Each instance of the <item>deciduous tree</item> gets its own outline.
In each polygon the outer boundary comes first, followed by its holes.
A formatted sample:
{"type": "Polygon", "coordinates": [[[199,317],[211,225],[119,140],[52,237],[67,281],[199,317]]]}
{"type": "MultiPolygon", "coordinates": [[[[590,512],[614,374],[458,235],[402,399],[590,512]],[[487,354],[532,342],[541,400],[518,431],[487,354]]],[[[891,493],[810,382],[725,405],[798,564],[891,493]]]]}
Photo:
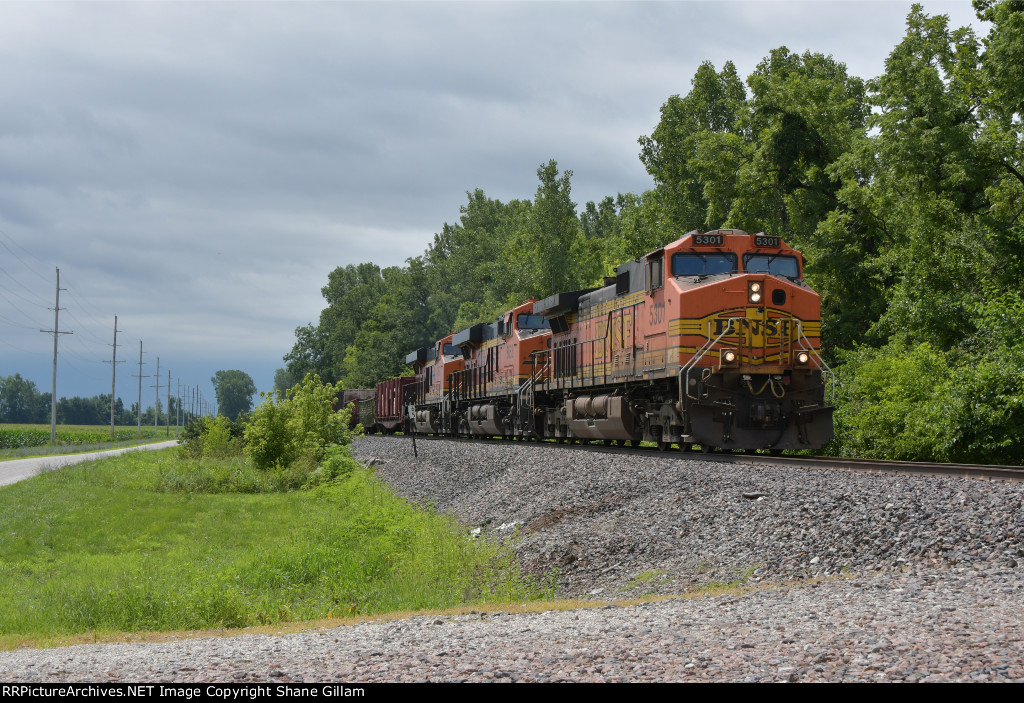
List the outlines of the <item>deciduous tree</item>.
{"type": "Polygon", "coordinates": [[[254,381],[248,374],[239,370],[221,370],[216,372],[211,381],[214,386],[218,404],[218,414],[223,415],[232,420],[236,419],[241,412],[248,412],[253,408],[252,399],[257,391],[254,381]]]}

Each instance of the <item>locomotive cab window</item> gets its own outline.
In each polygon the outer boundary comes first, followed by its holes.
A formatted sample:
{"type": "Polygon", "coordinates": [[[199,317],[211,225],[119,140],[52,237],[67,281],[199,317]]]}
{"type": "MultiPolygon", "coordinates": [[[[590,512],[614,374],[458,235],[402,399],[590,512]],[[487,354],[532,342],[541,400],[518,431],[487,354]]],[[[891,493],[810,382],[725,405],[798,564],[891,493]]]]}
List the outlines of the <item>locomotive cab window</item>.
{"type": "Polygon", "coordinates": [[[705,276],[724,273],[732,274],[738,272],[737,254],[712,252],[707,253],[691,252],[681,252],[673,255],[672,260],[672,276],[705,276]]]}
{"type": "Polygon", "coordinates": [[[446,356],[460,357],[463,356],[462,350],[455,345],[450,343],[445,343],[443,350],[443,355],[446,356]]]}
{"type": "Polygon", "coordinates": [[[663,267],[662,258],[659,257],[655,259],[649,260],[648,264],[649,272],[649,290],[653,291],[664,286],[663,267]]]}
{"type": "Polygon", "coordinates": [[[518,329],[529,329],[533,330],[544,329],[549,329],[550,325],[547,319],[540,315],[524,313],[520,313],[517,317],[516,323],[518,329]]]}
{"type": "Polygon", "coordinates": [[[744,271],[748,273],[762,273],[794,279],[800,278],[800,270],[798,261],[795,256],[787,255],[745,254],[743,258],[744,271]]]}

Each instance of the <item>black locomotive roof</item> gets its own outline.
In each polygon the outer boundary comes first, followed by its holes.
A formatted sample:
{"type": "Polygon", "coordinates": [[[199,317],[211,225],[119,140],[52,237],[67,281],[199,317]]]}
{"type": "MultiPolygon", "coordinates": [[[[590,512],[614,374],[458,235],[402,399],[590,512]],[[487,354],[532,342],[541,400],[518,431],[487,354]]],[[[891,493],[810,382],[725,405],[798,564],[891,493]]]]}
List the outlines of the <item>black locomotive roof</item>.
{"type": "Polygon", "coordinates": [[[617,274],[614,280],[610,285],[588,292],[579,299],[579,307],[584,309],[613,300],[615,297],[645,290],[645,271],[643,263],[639,260],[632,260],[624,263],[617,267],[617,274]]]}
{"type": "Polygon", "coordinates": [[[549,318],[578,310],[580,297],[597,289],[595,288],[589,288],[570,292],[556,294],[534,303],[534,313],[549,318]]]}
{"type": "Polygon", "coordinates": [[[429,349],[424,347],[423,347],[407,355],[406,360],[406,364],[422,363],[426,362],[429,349]]]}
{"type": "Polygon", "coordinates": [[[452,338],[452,344],[460,347],[467,344],[473,344],[478,345],[495,337],[496,335],[496,325],[493,323],[479,323],[454,334],[452,338]]]}

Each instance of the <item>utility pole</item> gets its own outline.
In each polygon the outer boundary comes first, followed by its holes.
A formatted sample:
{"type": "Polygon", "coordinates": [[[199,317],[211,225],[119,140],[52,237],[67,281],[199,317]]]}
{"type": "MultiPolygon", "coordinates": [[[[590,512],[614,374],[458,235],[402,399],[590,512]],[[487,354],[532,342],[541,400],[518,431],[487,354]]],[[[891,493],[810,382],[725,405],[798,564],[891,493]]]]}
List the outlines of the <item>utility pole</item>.
{"type": "Polygon", "coordinates": [[[59,282],[59,268],[56,268],[56,295],[54,311],[55,315],[54,330],[40,330],[40,332],[52,334],[54,339],[53,354],[52,382],[51,399],[51,433],[50,442],[51,446],[55,446],[56,442],[55,434],[56,420],[56,408],[57,404],[56,393],[57,360],[58,350],[58,339],[60,334],[73,334],[73,332],[60,332],[59,329],[59,293],[61,290],[59,282]]]}
{"type": "Polygon", "coordinates": [[[115,399],[116,377],[116,363],[125,363],[125,360],[119,361],[116,359],[117,339],[117,316],[115,316],[114,329],[113,353],[112,360],[108,362],[104,360],[104,363],[112,363],[112,384],[110,414],[110,424],[111,440],[115,439],[115,399]]]}
{"type": "Polygon", "coordinates": [[[138,386],[137,422],[137,438],[141,438],[141,398],[142,378],[147,377],[149,375],[144,376],[141,374],[142,368],[142,359],[143,353],[142,346],[142,342],[140,339],[139,346],[139,363],[138,361],[139,372],[136,377],[139,379],[138,386]]]}
{"type": "Polygon", "coordinates": [[[154,417],[154,439],[156,438],[158,429],[159,409],[159,392],[160,386],[159,382],[160,378],[159,369],[159,357],[157,357],[155,380],[154,386],[155,390],[154,417]]]}
{"type": "Polygon", "coordinates": [[[171,409],[170,404],[170,387],[171,373],[168,369],[167,395],[166,420],[165,436],[169,437],[169,422],[170,416],[169,414],[171,409]]]}
{"type": "Polygon", "coordinates": [[[177,401],[176,414],[176,432],[175,436],[178,437],[180,432],[181,420],[181,386],[180,377],[177,380],[177,390],[176,397],[177,401]]]}

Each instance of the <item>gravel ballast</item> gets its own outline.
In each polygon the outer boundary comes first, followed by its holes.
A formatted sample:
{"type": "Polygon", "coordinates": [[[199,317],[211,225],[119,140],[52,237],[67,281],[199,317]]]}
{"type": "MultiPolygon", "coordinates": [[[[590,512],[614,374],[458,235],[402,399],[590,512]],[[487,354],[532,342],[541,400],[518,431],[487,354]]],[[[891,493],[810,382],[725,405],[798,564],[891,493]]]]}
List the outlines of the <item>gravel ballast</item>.
{"type": "Polygon", "coordinates": [[[564,597],[616,599],[653,595],[688,596],[630,606],[606,606],[531,614],[481,612],[456,616],[427,616],[276,636],[201,637],[165,643],[96,645],[0,653],[0,678],[7,681],[564,681],[712,680],[733,681],[999,681],[1024,679],[1024,628],[1020,606],[1024,592],[1024,485],[964,479],[883,475],[711,463],[695,455],[612,455],[544,445],[419,441],[417,460],[407,438],[366,437],[357,441],[357,450],[400,495],[454,515],[478,534],[510,539],[524,569],[541,576],[554,574],[564,597]]]}

